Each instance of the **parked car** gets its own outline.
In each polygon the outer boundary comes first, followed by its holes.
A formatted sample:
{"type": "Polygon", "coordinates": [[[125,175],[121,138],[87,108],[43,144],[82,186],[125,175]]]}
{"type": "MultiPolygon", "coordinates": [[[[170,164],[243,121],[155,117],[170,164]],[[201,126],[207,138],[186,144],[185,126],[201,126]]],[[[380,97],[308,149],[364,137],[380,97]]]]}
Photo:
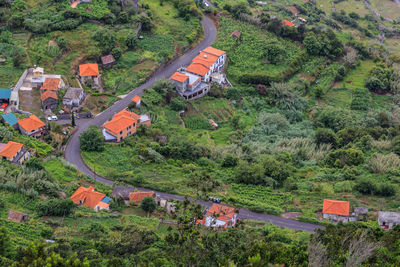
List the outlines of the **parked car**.
{"type": "Polygon", "coordinates": [[[52,116],[50,116],[46,119],[49,121],[57,121],[58,119],[58,117],[54,115],[52,116]]]}
{"type": "Polygon", "coordinates": [[[5,111],[6,107],[7,109],[8,104],[7,103],[3,103],[0,107],[0,111],[5,111]]]}
{"type": "Polygon", "coordinates": [[[221,202],[220,198],[210,197],[209,196],[209,200],[216,203],[221,203],[221,202]]]}

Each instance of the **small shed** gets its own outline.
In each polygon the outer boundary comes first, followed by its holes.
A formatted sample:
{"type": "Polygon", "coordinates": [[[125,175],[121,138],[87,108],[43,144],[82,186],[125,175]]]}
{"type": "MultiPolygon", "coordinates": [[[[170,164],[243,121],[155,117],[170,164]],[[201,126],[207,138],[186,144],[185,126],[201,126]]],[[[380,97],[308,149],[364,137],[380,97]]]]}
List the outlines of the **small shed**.
{"type": "Polygon", "coordinates": [[[379,211],[378,214],[378,222],[380,227],[386,230],[390,230],[397,225],[400,224],[400,212],[391,212],[379,211]]]}
{"type": "Polygon", "coordinates": [[[28,220],[28,215],[21,212],[20,212],[13,210],[10,209],[8,215],[8,219],[17,222],[24,222],[28,220]]]}
{"type": "Polygon", "coordinates": [[[230,37],[236,37],[238,39],[242,38],[241,37],[241,33],[237,30],[235,29],[230,35],[230,37]]]}
{"type": "Polygon", "coordinates": [[[132,102],[136,104],[135,105],[136,107],[140,107],[141,101],[141,97],[137,95],[136,95],[132,98],[132,102]]]}
{"type": "Polygon", "coordinates": [[[115,186],[111,194],[112,197],[117,198],[121,198],[125,200],[129,200],[129,194],[136,191],[134,187],[122,186],[117,186],[119,185],[115,186]]]}
{"type": "Polygon", "coordinates": [[[9,125],[15,129],[19,128],[18,127],[18,119],[13,113],[9,113],[7,114],[3,114],[1,115],[2,119],[2,122],[9,125]]]}
{"type": "Polygon", "coordinates": [[[103,66],[104,67],[108,68],[113,66],[115,62],[115,61],[114,57],[111,54],[101,57],[101,61],[103,66]]]}

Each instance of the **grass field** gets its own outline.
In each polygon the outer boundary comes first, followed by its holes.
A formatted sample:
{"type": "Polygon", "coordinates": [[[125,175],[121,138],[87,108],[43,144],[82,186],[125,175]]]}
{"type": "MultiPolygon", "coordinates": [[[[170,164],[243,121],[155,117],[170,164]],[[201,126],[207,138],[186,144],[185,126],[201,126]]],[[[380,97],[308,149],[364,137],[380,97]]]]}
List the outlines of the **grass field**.
{"type": "Polygon", "coordinates": [[[387,18],[394,20],[400,17],[400,7],[395,1],[389,0],[370,0],[371,5],[373,8],[375,10],[384,17],[387,18]]]}
{"type": "Polygon", "coordinates": [[[366,61],[361,61],[360,66],[357,67],[349,72],[346,76],[343,81],[342,86],[345,87],[353,89],[364,88],[364,84],[369,75],[369,73],[374,66],[373,62],[369,60],[364,60],[366,61]]]}
{"type": "Polygon", "coordinates": [[[347,1],[342,1],[338,3],[335,4],[335,7],[337,11],[341,11],[342,10],[346,12],[347,14],[353,12],[358,14],[362,17],[368,14],[370,14],[370,11],[366,8],[364,3],[362,1],[352,0],[345,0],[347,1]]]}

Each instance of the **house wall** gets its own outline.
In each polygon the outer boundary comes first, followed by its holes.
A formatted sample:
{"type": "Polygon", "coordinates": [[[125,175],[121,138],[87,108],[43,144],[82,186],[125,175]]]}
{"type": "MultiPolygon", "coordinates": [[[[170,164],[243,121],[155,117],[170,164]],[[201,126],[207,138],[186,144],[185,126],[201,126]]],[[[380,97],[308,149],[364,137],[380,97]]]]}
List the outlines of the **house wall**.
{"type": "Polygon", "coordinates": [[[42,128],[36,129],[30,132],[27,131],[18,124],[19,129],[22,134],[30,136],[33,135],[39,136],[42,134],[40,133],[43,129],[42,128]]]}
{"type": "Polygon", "coordinates": [[[118,139],[115,141],[120,142],[125,138],[128,136],[133,135],[135,132],[136,134],[136,128],[137,126],[134,122],[134,124],[130,126],[131,127],[129,130],[129,127],[125,129],[122,131],[118,133],[115,133],[106,128],[106,132],[116,137],[118,139]]]}
{"type": "Polygon", "coordinates": [[[328,219],[334,222],[341,222],[345,223],[349,221],[349,217],[347,216],[338,215],[332,214],[328,214],[324,213],[323,216],[324,219],[328,219]]]}
{"type": "Polygon", "coordinates": [[[140,124],[146,125],[148,128],[151,124],[151,120],[147,120],[149,121],[141,122],[140,124]]]}
{"type": "Polygon", "coordinates": [[[58,106],[58,100],[52,98],[48,98],[44,100],[42,104],[44,110],[45,109],[56,109],[58,106]]]}

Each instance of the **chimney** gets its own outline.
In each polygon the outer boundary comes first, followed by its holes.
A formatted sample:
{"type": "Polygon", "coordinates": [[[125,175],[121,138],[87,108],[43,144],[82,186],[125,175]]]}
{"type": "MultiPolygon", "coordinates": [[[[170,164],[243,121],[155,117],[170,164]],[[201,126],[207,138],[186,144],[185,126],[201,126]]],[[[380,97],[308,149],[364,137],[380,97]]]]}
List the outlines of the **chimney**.
{"type": "Polygon", "coordinates": [[[207,58],[207,55],[204,55],[204,58],[207,58]]]}

